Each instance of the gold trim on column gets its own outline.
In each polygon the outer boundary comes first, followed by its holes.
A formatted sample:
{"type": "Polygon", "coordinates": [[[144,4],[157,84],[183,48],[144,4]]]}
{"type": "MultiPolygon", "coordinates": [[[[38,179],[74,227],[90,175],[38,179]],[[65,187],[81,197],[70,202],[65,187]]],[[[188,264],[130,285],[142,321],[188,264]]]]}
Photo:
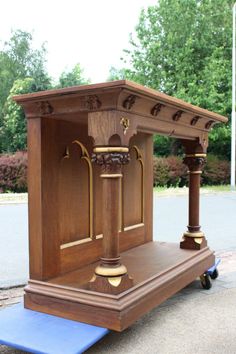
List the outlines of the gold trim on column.
{"type": "Polygon", "coordinates": [[[188,174],[202,174],[202,171],[187,171],[188,174]]]}
{"type": "Polygon", "coordinates": [[[127,272],[127,268],[123,265],[121,265],[117,267],[104,267],[100,265],[98,265],[95,269],[95,274],[98,275],[110,277],[116,276],[120,276],[126,274],[127,272]]]}
{"type": "Polygon", "coordinates": [[[205,153],[198,153],[194,154],[185,154],[185,157],[205,157],[208,155],[205,153]]]}
{"type": "Polygon", "coordinates": [[[119,152],[129,152],[129,148],[127,147],[114,147],[108,146],[110,147],[96,147],[93,149],[94,153],[104,153],[102,152],[106,153],[119,152]]]}
{"type": "Polygon", "coordinates": [[[122,174],[101,174],[100,177],[103,178],[122,178],[122,174]]]}
{"type": "Polygon", "coordinates": [[[183,235],[183,236],[197,238],[201,238],[205,236],[203,232],[199,231],[201,232],[190,232],[186,231],[183,235]]]}

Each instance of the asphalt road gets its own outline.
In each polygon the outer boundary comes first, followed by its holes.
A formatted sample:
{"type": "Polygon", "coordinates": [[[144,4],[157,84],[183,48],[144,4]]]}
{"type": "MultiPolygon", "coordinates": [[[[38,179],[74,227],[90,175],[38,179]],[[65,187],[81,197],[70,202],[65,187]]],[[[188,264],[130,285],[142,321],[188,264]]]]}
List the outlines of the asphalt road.
{"type": "MultiPolygon", "coordinates": [[[[27,204],[9,204],[0,206],[0,287],[13,286],[26,283],[28,276],[28,270],[27,209],[27,204]]],[[[201,199],[201,221],[202,229],[206,234],[210,247],[216,251],[225,250],[236,250],[236,193],[230,192],[223,193],[203,195],[201,199]]],[[[187,196],[159,196],[156,192],[154,195],[154,239],[162,241],[178,242],[186,228],[188,219],[187,196]]]]}

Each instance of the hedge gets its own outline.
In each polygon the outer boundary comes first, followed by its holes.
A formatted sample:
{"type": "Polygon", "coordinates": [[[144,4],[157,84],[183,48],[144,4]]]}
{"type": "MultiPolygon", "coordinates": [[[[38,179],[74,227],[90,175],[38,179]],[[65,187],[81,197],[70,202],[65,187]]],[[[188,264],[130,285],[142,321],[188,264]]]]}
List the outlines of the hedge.
{"type": "MultiPolygon", "coordinates": [[[[181,187],[187,185],[188,181],[188,177],[187,172],[188,168],[182,163],[182,158],[175,156],[171,156],[166,158],[162,157],[158,157],[154,156],[153,164],[154,166],[154,186],[181,187]]],[[[226,160],[222,160],[217,157],[212,155],[208,155],[206,164],[203,170],[201,178],[201,185],[215,185],[230,184],[230,163],[226,160]]]]}
{"type": "MultiPolygon", "coordinates": [[[[13,154],[0,155],[0,193],[9,192],[27,192],[27,152],[17,152],[13,154]]],[[[153,156],[154,180],[154,186],[181,187],[187,185],[188,181],[187,168],[182,162],[182,158],[175,156],[163,157],[159,157],[153,156]]],[[[220,160],[218,157],[209,155],[202,176],[202,185],[212,185],[229,184],[230,178],[230,163],[225,160],[220,160]]]]}
{"type": "Polygon", "coordinates": [[[0,155],[0,193],[9,192],[18,192],[18,193],[27,191],[27,152],[17,152],[14,154],[10,154],[0,155]]]}

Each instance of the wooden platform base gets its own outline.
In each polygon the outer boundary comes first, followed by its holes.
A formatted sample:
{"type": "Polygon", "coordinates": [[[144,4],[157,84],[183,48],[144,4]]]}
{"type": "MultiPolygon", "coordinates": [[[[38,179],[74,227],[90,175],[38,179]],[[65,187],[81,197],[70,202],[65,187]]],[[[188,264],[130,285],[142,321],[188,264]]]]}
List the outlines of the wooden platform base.
{"type": "Polygon", "coordinates": [[[62,317],[112,329],[117,331],[121,331],[128,327],[141,316],[193,281],[205,271],[214,264],[214,256],[207,246],[200,250],[186,250],[180,249],[179,244],[154,242],[150,242],[132,249],[121,254],[122,263],[127,267],[129,275],[134,279],[134,286],[131,288],[117,295],[111,295],[88,290],[86,285],[91,278],[93,274],[96,263],[46,282],[31,280],[25,289],[25,307],[37,311],[55,315],[62,317]]]}

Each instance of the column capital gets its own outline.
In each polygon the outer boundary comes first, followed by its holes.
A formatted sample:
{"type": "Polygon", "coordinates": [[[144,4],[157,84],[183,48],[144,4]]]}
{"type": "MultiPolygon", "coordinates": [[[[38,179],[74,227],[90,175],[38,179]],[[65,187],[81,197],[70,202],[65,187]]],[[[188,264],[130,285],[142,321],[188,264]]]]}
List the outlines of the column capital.
{"type": "Polygon", "coordinates": [[[110,147],[106,146],[108,147],[98,147],[94,148],[94,152],[92,155],[92,162],[96,163],[97,164],[102,167],[102,172],[108,173],[112,173],[117,172],[121,173],[121,166],[129,163],[130,159],[129,149],[126,147],[110,147]]]}
{"type": "Polygon", "coordinates": [[[204,153],[199,154],[195,153],[197,154],[186,154],[184,158],[183,159],[183,163],[187,165],[190,173],[201,173],[202,170],[206,162],[206,154],[204,153]]]}

